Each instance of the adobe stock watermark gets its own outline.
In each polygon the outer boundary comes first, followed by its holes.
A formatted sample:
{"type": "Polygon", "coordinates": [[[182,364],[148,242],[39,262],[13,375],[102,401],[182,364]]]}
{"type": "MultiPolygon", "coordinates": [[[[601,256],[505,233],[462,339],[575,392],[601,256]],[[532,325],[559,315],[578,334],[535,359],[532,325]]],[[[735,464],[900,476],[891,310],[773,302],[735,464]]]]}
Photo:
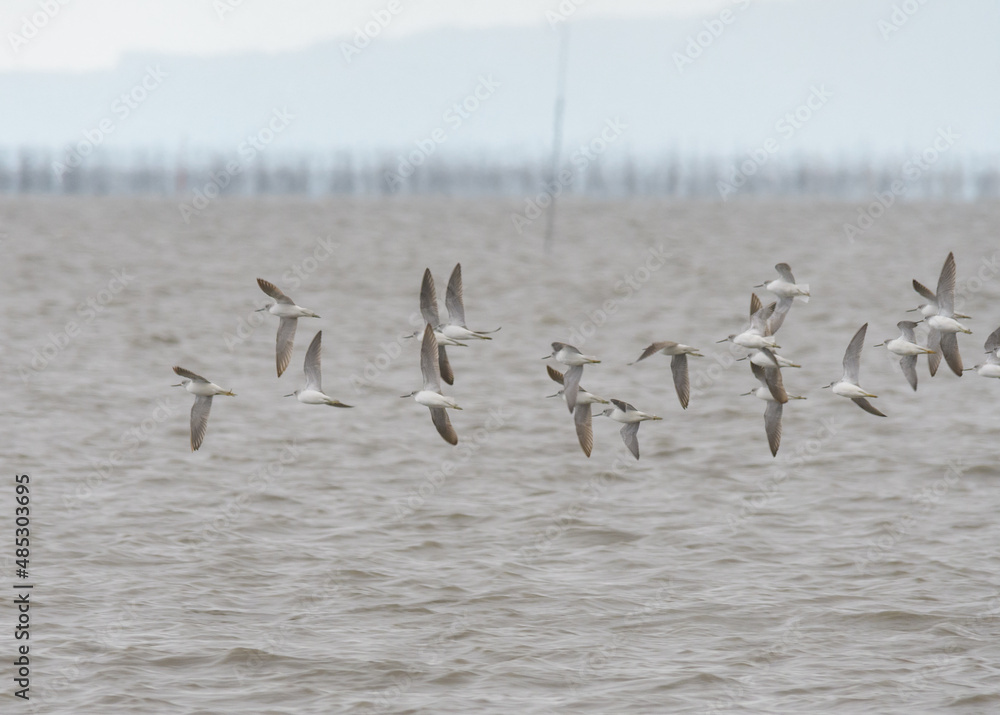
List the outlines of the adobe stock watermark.
{"type": "Polygon", "coordinates": [[[727,181],[720,180],[715,184],[724,202],[745,185],[749,177],[756,174],[782,146],[782,142],[792,139],[827,103],[834,95],[822,85],[811,87],[811,92],[801,104],[786,113],[776,121],[774,128],[780,138],[770,137],[759,146],[746,152],[749,157],[738,165],[732,165],[727,181]]]}
{"type": "Polygon", "coordinates": [[[185,224],[189,224],[193,215],[202,211],[210,205],[231,182],[234,177],[244,171],[266,147],[270,145],[292,122],[296,117],[288,111],[287,107],[273,109],[271,117],[265,125],[255,133],[247,136],[236,148],[241,161],[233,160],[227,163],[222,171],[209,173],[210,180],[202,187],[193,189],[193,198],[188,202],[178,203],[178,211],[185,224]]]}
{"type": "MultiPolygon", "coordinates": [[[[330,236],[317,238],[312,252],[300,261],[292,265],[282,273],[280,285],[289,290],[296,290],[332,255],[336,246],[330,236]]],[[[231,352],[248,340],[258,328],[271,320],[270,314],[259,310],[271,302],[267,297],[261,296],[258,300],[255,308],[246,315],[237,319],[237,326],[233,333],[226,332],[223,339],[227,350],[231,352]]]]}
{"type": "Polygon", "coordinates": [[[46,27],[60,12],[65,5],[69,4],[70,0],[40,0],[38,4],[39,10],[31,14],[22,17],[21,24],[18,32],[8,32],[7,39],[13,52],[17,54],[26,46],[38,36],[42,28],[46,27]]]}
{"type": "Polygon", "coordinates": [[[107,137],[115,132],[119,122],[126,120],[134,111],[138,109],[169,75],[158,64],[154,67],[147,65],[145,75],[127,91],[120,94],[110,105],[111,116],[107,116],[98,121],[94,127],[82,131],[83,139],[68,147],[64,160],[52,162],[52,169],[57,179],[61,179],[66,174],[80,166],[85,158],[94,153],[95,149],[102,145],[107,137]]]}
{"type": "Polygon", "coordinates": [[[877,22],[877,27],[884,41],[897,32],[926,4],[928,0],[904,0],[898,4],[893,4],[892,11],[887,19],[879,19],[877,22]]]}
{"type": "MultiPolygon", "coordinates": [[[[706,49],[712,45],[737,18],[737,14],[730,8],[725,8],[719,12],[717,16],[703,21],[704,29],[693,35],[689,35],[683,53],[674,51],[672,55],[672,59],[678,72],[683,73],[684,69],[702,56],[706,49]]],[[[751,0],[730,0],[739,12],[745,10],[751,5],[751,0]]]]}
{"type": "Polygon", "coordinates": [[[501,84],[490,75],[479,75],[478,82],[472,91],[443,112],[441,119],[449,129],[439,126],[432,130],[427,137],[414,141],[415,148],[407,154],[397,156],[398,162],[395,171],[384,171],[384,179],[389,189],[394,191],[403,185],[405,180],[412,176],[418,167],[424,164],[430,156],[434,154],[439,146],[447,141],[449,133],[457,130],[492,97],[501,84]]]}
{"type": "Polygon", "coordinates": [[[545,14],[546,19],[552,29],[556,29],[557,25],[566,22],[575,14],[577,10],[588,2],[588,0],[561,0],[555,10],[547,10],[545,14]]]}
{"type": "Polygon", "coordinates": [[[234,11],[239,7],[243,5],[244,0],[213,0],[213,8],[220,22],[225,20],[226,15],[234,11]]]}
{"type": "Polygon", "coordinates": [[[601,306],[585,313],[585,319],[575,327],[567,328],[568,334],[567,342],[579,348],[595,335],[598,329],[640,290],[651,279],[652,275],[664,266],[669,257],[663,245],[647,249],[647,255],[642,264],[616,282],[613,288],[616,295],[604,301],[601,306]]]}
{"type": "Polygon", "coordinates": [[[552,181],[543,183],[543,191],[534,197],[525,199],[525,207],[522,213],[513,212],[509,214],[512,223],[519,235],[523,235],[524,229],[540,217],[551,205],[554,199],[562,194],[564,190],[571,186],[578,174],[584,173],[595,160],[607,150],[610,145],[617,141],[629,126],[621,119],[617,117],[606,119],[604,128],[589,142],[578,147],[571,156],[570,163],[576,171],[564,167],[552,181]]]}
{"type": "Polygon", "coordinates": [[[367,360],[360,374],[352,373],[349,380],[356,394],[364,394],[375,385],[379,377],[401,356],[404,340],[416,337],[420,334],[419,329],[425,325],[422,315],[415,311],[409,316],[408,323],[417,331],[407,335],[398,335],[391,341],[384,342],[379,345],[379,351],[367,360]]]}
{"type": "Polygon", "coordinates": [[[51,362],[91,325],[136,277],[127,273],[125,268],[111,270],[111,278],[104,287],[77,305],[76,313],[80,320],[69,319],[58,332],[49,332],[45,343],[32,349],[29,360],[18,368],[18,374],[23,383],[27,384],[32,376],[45,370],[51,362]]]}
{"type": "Polygon", "coordinates": [[[455,458],[445,458],[437,468],[429,472],[418,487],[412,489],[407,497],[397,500],[394,507],[392,522],[398,522],[410,516],[423,507],[430,498],[442,489],[451,475],[463,464],[468,462],[483,446],[489,442],[495,432],[504,426],[514,413],[505,403],[489,409],[486,421],[480,426],[464,436],[460,436],[459,442],[453,451],[455,458]]]}
{"type": "Polygon", "coordinates": [[[865,206],[861,206],[856,209],[857,217],[855,222],[844,222],[843,227],[845,237],[853,244],[856,238],[872,227],[895,202],[897,198],[902,197],[913,183],[917,181],[938,162],[943,154],[951,149],[962,136],[950,126],[946,128],[938,128],[936,138],[921,151],[913,155],[902,164],[898,178],[894,179],[887,190],[876,193],[873,201],[865,206]]]}
{"type": "Polygon", "coordinates": [[[854,562],[859,573],[863,574],[870,564],[883,562],[891,551],[895,549],[897,543],[905,538],[916,524],[931,511],[960,480],[966,468],[960,460],[954,460],[949,463],[944,474],[931,485],[912,495],[911,499],[916,505],[907,512],[882,528],[885,533],[876,540],[870,540],[864,556],[854,562]]]}
{"type": "Polygon", "coordinates": [[[352,42],[340,42],[341,53],[346,63],[350,64],[356,55],[360,55],[372,42],[384,30],[391,24],[393,20],[402,10],[401,0],[389,0],[384,8],[371,11],[372,19],[366,22],[363,26],[355,27],[352,42]]]}

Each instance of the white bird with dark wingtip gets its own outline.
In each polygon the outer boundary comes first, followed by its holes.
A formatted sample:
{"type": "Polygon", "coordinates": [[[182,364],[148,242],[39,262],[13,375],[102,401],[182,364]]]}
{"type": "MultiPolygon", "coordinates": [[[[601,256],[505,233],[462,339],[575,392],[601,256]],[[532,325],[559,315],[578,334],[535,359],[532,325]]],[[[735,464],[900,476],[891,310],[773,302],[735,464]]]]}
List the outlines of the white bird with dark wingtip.
{"type": "MultiPolygon", "coordinates": [[[[750,327],[742,333],[730,335],[726,338],[716,342],[721,343],[729,341],[746,348],[751,349],[769,348],[773,350],[780,348],[773,336],[773,330],[769,328],[769,321],[775,309],[776,304],[772,303],[753,312],[751,316],[750,327]]],[[[751,305],[759,304],[759,299],[755,300],[756,296],[752,295],[751,305]]]]}
{"type": "Polygon", "coordinates": [[[207,429],[207,423],[214,395],[236,396],[233,392],[225,389],[186,369],[175,365],[172,370],[182,378],[182,382],[174,385],[183,387],[189,392],[195,395],[195,401],[191,411],[190,420],[190,442],[192,451],[198,450],[204,439],[207,429]]]}
{"type": "MultiPolygon", "coordinates": [[[[608,400],[599,397],[579,387],[577,393],[576,405],[573,413],[574,421],[579,442],[586,456],[590,457],[593,445],[592,420],[591,404],[608,404],[608,400]]],[[[549,377],[560,385],[564,385],[564,375],[550,366],[546,366],[549,377]]],[[[547,397],[556,397],[561,396],[565,398],[565,389],[547,397]]]]}
{"type": "Polygon", "coordinates": [[[662,420],[661,417],[639,411],[628,403],[614,399],[609,400],[613,406],[604,410],[599,414],[606,416],[615,421],[623,424],[620,433],[624,443],[635,458],[639,460],[639,449],[637,437],[640,422],[647,420],[662,420]]]}
{"type": "Polygon", "coordinates": [[[987,339],[984,345],[985,351],[987,355],[986,362],[976,365],[971,368],[966,368],[966,371],[974,371],[982,377],[995,378],[1000,378],[1000,345],[1000,328],[997,328],[987,339]]]}
{"type": "Polygon", "coordinates": [[[781,325],[795,298],[799,298],[804,302],[809,302],[810,292],[809,284],[796,284],[789,265],[785,263],[775,264],[775,268],[779,274],[779,278],[769,281],[754,287],[762,287],[778,296],[779,300],[772,316],[769,321],[769,326],[773,335],[781,325]]]}
{"type": "MultiPolygon", "coordinates": [[[[426,268],[422,280],[420,296],[420,310],[426,324],[432,327],[438,349],[438,361],[440,378],[448,385],[454,385],[454,375],[446,351],[446,345],[466,347],[466,344],[446,335],[440,322],[435,286],[431,271],[426,268]]],[[[415,337],[423,333],[419,331],[409,337],[415,337]]]]}
{"type": "Polygon", "coordinates": [[[860,358],[868,325],[866,322],[856,333],[846,349],[843,361],[843,375],[841,379],[823,387],[832,389],[833,393],[852,400],[865,411],[878,416],[885,416],[866,399],[878,397],[866,391],[859,386],[859,378],[860,358]]]}
{"type": "Polygon", "coordinates": [[[312,340],[306,354],[304,361],[305,387],[284,396],[295,396],[299,402],[306,404],[320,404],[344,408],[349,408],[353,407],[330,397],[322,391],[321,368],[321,341],[322,331],[319,331],[312,340]]]}
{"type": "Polygon", "coordinates": [[[489,331],[474,331],[467,328],[465,316],[461,264],[457,263],[453,270],[447,287],[445,304],[448,312],[448,323],[440,327],[440,332],[450,339],[459,341],[476,339],[487,340],[492,340],[488,333],[498,332],[500,328],[489,331]]]}
{"type": "Polygon", "coordinates": [[[637,360],[627,365],[633,365],[658,352],[671,357],[671,369],[674,385],[682,408],[686,409],[689,403],[690,391],[687,356],[703,356],[697,348],[671,341],[654,342],[646,348],[637,360]]]}
{"type": "MultiPolygon", "coordinates": [[[[954,296],[956,280],[956,265],[953,253],[949,252],[938,280],[936,298],[937,312],[924,319],[929,329],[927,348],[940,352],[951,369],[957,376],[961,376],[963,372],[962,360],[958,350],[956,333],[961,332],[969,334],[973,332],[957,321],[954,309],[954,296]]],[[[936,371],[938,362],[929,360],[932,377],[936,371]]]]}
{"type": "Polygon", "coordinates": [[[576,404],[578,390],[584,364],[601,363],[598,358],[582,354],[576,347],[560,342],[552,342],[552,354],[543,357],[542,360],[551,358],[562,364],[569,366],[564,376],[564,396],[570,412],[574,411],[576,404]]]}
{"type": "Polygon", "coordinates": [[[917,344],[914,330],[917,324],[912,321],[898,321],[897,326],[901,332],[900,338],[888,339],[874,347],[885,346],[889,352],[901,356],[899,363],[904,375],[915,392],[918,384],[916,369],[917,357],[922,354],[931,355],[936,354],[935,351],[917,344]]]}
{"type": "Polygon", "coordinates": [[[429,324],[425,326],[421,347],[420,362],[424,388],[401,397],[414,397],[416,402],[429,408],[434,425],[444,440],[452,445],[457,445],[458,438],[445,409],[461,410],[453,398],[445,396],[441,393],[440,369],[438,362],[438,347],[433,328],[429,324]]]}
{"type": "Polygon", "coordinates": [[[780,443],[782,431],[781,423],[783,408],[783,404],[792,399],[806,399],[805,397],[787,394],[782,382],[780,371],[777,367],[763,367],[751,362],[751,370],[760,383],[760,386],[743,395],[753,395],[767,402],[764,415],[765,425],[765,430],[772,456],[776,456],[780,443]]]}
{"type": "Polygon", "coordinates": [[[259,309],[255,312],[266,311],[280,318],[276,341],[276,365],[278,378],[282,375],[290,362],[298,317],[309,317],[320,318],[317,314],[298,305],[273,284],[258,277],[257,282],[262,291],[273,299],[274,303],[259,309]]]}

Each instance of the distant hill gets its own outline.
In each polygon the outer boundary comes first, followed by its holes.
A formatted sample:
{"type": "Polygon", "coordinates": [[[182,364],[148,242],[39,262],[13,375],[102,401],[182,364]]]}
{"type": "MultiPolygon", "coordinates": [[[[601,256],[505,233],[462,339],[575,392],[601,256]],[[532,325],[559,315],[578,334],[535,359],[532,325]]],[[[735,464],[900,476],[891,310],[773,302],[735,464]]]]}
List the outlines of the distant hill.
{"type": "MultiPolygon", "coordinates": [[[[1000,154],[1000,94],[996,90],[996,71],[1000,64],[1000,6],[987,0],[960,3],[808,0],[802,2],[734,3],[725,12],[697,18],[573,22],[571,30],[566,111],[566,157],[616,122],[622,129],[607,150],[641,156],[666,152],[736,155],[757,150],[773,139],[782,155],[888,155],[925,148],[948,126],[957,134],[953,155],[1000,154]]],[[[395,40],[376,36],[358,53],[342,42],[327,43],[294,53],[203,58],[186,56],[128,56],[113,71],[77,74],[0,74],[0,95],[3,99],[0,147],[60,148],[89,136],[100,152],[127,152],[139,147],[167,152],[217,152],[237,157],[252,136],[276,156],[286,151],[339,150],[410,153],[420,147],[443,156],[468,156],[470,152],[537,158],[549,149],[553,111],[558,33],[550,25],[467,30],[441,29],[395,40]],[[277,112],[289,120],[264,143],[277,112]]]]}

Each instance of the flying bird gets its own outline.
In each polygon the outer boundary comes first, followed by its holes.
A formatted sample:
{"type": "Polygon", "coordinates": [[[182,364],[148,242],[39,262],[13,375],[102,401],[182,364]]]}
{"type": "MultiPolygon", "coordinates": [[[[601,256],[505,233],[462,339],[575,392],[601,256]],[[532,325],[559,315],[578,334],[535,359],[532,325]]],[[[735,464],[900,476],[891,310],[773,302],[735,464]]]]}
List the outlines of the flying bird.
{"type": "Polygon", "coordinates": [[[888,339],[874,347],[884,346],[892,353],[901,357],[899,362],[904,375],[915,392],[918,384],[916,369],[917,357],[922,354],[931,355],[936,355],[935,351],[917,344],[914,330],[916,323],[912,321],[898,321],[897,326],[901,332],[900,338],[888,339]]]}
{"type": "Polygon", "coordinates": [[[564,365],[571,366],[564,376],[564,396],[570,412],[575,410],[578,389],[584,365],[591,363],[601,363],[596,357],[584,355],[575,347],[561,342],[552,342],[552,354],[543,357],[542,359],[552,358],[564,365]]]}
{"type": "MultiPolygon", "coordinates": [[[[608,404],[608,400],[599,397],[578,386],[576,404],[573,413],[575,427],[579,442],[586,456],[590,457],[593,445],[592,418],[591,404],[608,404]]],[[[550,366],[546,366],[549,377],[560,385],[564,385],[564,375],[550,366]]],[[[565,396],[565,389],[547,397],[565,396]]]]}
{"type": "Polygon", "coordinates": [[[859,378],[860,358],[868,325],[866,322],[856,333],[846,349],[843,361],[843,375],[841,379],[825,386],[832,389],[833,393],[852,400],[865,411],[878,416],[885,416],[866,399],[878,397],[866,391],[859,386],[859,378]]]}
{"type": "Polygon", "coordinates": [[[704,356],[697,349],[690,346],[671,341],[654,342],[646,348],[636,361],[627,364],[632,365],[658,352],[671,356],[671,369],[674,385],[682,408],[686,409],[689,403],[690,391],[687,356],[704,356]]]}
{"type": "Polygon", "coordinates": [[[492,340],[487,333],[498,332],[500,328],[489,331],[474,331],[467,328],[466,323],[463,296],[463,288],[461,264],[457,263],[453,270],[447,287],[445,304],[448,312],[449,322],[440,328],[441,332],[448,338],[461,341],[475,339],[492,340]]]}
{"type": "Polygon", "coordinates": [[[306,404],[322,404],[336,407],[347,408],[353,407],[330,397],[322,391],[321,376],[321,347],[322,331],[319,331],[312,340],[306,354],[304,361],[305,387],[287,395],[284,397],[295,396],[299,402],[306,404]]]}
{"type": "Polygon", "coordinates": [[[182,378],[181,382],[171,386],[180,386],[195,395],[195,401],[191,411],[190,422],[190,442],[192,451],[198,450],[204,439],[207,429],[207,423],[214,395],[236,396],[232,391],[226,390],[198,375],[182,367],[174,366],[173,371],[182,378]]]}
{"type": "Polygon", "coordinates": [[[611,399],[612,406],[599,413],[615,421],[624,424],[620,432],[624,443],[635,458],[639,460],[639,449],[637,437],[640,422],[646,420],[661,420],[661,417],[639,411],[631,405],[619,400],[611,399]]]}
{"type": "MultiPolygon", "coordinates": [[[[958,349],[956,333],[961,332],[971,334],[971,331],[959,322],[954,311],[954,297],[956,278],[956,266],[954,256],[951,251],[945,260],[938,282],[936,296],[937,311],[925,318],[929,331],[927,348],[940,352],[951,369],[957,376],[961,376],[963,371],[962,362],[958,349]]],[[[933,362],[931,369],[932,377],[937,370],[937,361],[933,362]]]]}
{"type": "Polygon", "coordinates": [[[298,305],[273,284],[258,277],[257,282],[262,291],[276,301],[254,312],[266,311],[280,318],[276,341],[276,360],[277,376],[280,377],[286,369],[290,361],[297,324],[297,319],[301,317],[311,317],[320,318],[317,314],[298,305]]]}
{"type": "Polygon", "coordinates": [[[808,302],[810,295],[809,284],[796,284],[789,265],[785,263],[778,263],[775,268],[779,274],[779,279],[769,281],[754,287],[762,287],[778,296],[779,300],[773,315],[769,322],[772,335],[780,327],[795,298],[799,298],[804,302],[808,302]]]}
{"type": "Polygon", "coordinates": [[[453,398],[444,396],[441,392],[440,370],[438,361],[439,351],[433,328],[428,323],[425,327],[421,347],[420,361],[423,383],[423,388],[401,397],[414,397],[416,402],[429,408],[432,420],[438,432],[447,443],[457,445],[458,438],[445,409],[461,410],[453,398]]]}

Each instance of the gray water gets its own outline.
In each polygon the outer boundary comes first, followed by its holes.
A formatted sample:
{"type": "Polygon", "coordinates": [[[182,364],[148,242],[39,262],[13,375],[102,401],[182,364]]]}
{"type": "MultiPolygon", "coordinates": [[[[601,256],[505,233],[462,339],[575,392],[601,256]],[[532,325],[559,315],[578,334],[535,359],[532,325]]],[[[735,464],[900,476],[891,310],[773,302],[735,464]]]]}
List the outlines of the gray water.
{"type": "Polygon", "coordinates": [[[0,203],[4,393],[3,581],[13,585],[14,472],[31,477],[31,701],[13,699],[14,607],[2,599],[3,712],[344,713],[991,712],[1000,708],[1000,593],[997,381],[920,369],[916,394],[879,343],[918,301],[911,277],[933,287],[949,249],[957,255],[960,306],[975,334],[958,338],[967,366],[979,361],[985,336],[1000,324],[996,204],[895,205],[851,243],[843,232],[858,206],[809,202],[568,202],[560,205],[556,243],[548,257],[541,249],[542,219],[518,233],[510,220],[522,200],[220,200],[184,223],[170,200],[5,198],[0,203]],[[812,287],[812,302],[794,305],[779,334],[782,352],[804,366],[785,370],[786,388],[809,399],[786,405],[782,449],[772,459],[763,431],[763,401],[739,395],[757,384],[721,338],[744,327],[751,287],[772,277],[780,260],[812,287]],[[425,408],[397,397],[421,386],[415,330],[421,273],[430,266],[442,299],[448,273],[461,260],[469,327],[501,330],[492,341],[451,349],[458,448],[439,439],[425,408]],[[625,451],[615,422],[596,417],[594,455],[586,459],[540,359],[558,339],[603,359],[584,370],[583,386],[665,418],[641,424],[639,462],[625,451]],[[279,380],[274,371],[275,318],[252,312],[264,303],[257,276],[269,279],[323,318],[300,320],[292,366],[279,380]],[[215,399],[204,445],[194,454],[187,443],[191,396],[175,387],[172,365],[183,365],[238,394],[215,399]],[[845,344],[869,321],[860,377],[888,418],[874,417],[820,387],[839,377],[845,344]],[[692,359],[692,404],[681,410],[664,356],[627,367],[652,340],[676,340],[700,347],[707,357],[692,359]],[[322,328],[324,388],[354,410],[303,405],[281,396],[301,386],[304,348],[322,328]]]}

